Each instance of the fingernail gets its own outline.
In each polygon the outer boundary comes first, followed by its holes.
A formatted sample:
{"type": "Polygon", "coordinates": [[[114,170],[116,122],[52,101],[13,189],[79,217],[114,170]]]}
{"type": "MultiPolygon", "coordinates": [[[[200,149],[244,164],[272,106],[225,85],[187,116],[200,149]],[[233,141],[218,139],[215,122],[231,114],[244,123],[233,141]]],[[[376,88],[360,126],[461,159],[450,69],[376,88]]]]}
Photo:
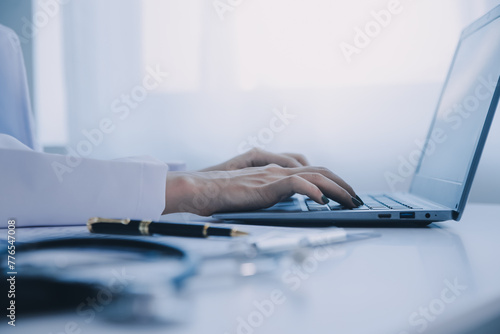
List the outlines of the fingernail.
{"type": "Polygon", "coordinates": [[[351,196],[352,201],[356,207],[358,207],[362,205],[363,205],[361,201],[360,201],[356,198],[351,196]]]}
{"type": "Polygon", "coordinates": [[[324,195],[322,195],[321,199],[323,203],[324,204],[330,203],[329,202],[330,200],[324,195]]]}
{"type": "Polygon", "coordinates": [[[357,195],[354,197],[362,204],[360,205],[364,205],[364,203],[361,198],[357,195]]]}

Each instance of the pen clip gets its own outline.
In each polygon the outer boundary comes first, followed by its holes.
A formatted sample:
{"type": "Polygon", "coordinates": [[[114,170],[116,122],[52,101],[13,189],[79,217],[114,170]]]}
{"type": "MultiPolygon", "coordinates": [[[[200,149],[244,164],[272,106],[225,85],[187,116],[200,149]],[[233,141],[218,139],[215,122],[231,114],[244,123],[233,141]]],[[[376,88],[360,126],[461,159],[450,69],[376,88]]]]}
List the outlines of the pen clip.
{"type": "Polygon", "coordinates": [[[124,225],[125,225],[129,224],[131,220],[127,218],[128,219],[112,219],[96,217],[91,217],[87,222],[87,227],[89,231],[93,233],[92,225],[98,223],[120,223],[124,225]]]}

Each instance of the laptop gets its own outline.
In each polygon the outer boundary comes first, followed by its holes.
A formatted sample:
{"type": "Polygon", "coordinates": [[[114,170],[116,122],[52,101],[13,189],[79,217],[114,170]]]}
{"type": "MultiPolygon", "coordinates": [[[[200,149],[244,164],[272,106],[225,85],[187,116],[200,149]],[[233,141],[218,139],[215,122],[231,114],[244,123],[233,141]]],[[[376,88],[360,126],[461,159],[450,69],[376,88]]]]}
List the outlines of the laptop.
{"type": "Polygon", "coordinates": [[[365,204],[355,209],[348,209],[332,201],[326,205],[321,205],[302,195],[295,195],[269,208],[257,211],[217,213],[212,216],[217,219],[243,221],[252,223],[265,222],[277,223],[282,222],[294,223],[329,222],[335,224],[360,222],[367,223],[394,223],[409,222],[420,224],[451,220],[459,221],[466,205],[467,199],[493,117],[498,104],[500,93],[500,6],[498,6],[463,30],[438,102],[435,114],[423,149],[408,192],[394,193],[358,194],[365,204]]]}

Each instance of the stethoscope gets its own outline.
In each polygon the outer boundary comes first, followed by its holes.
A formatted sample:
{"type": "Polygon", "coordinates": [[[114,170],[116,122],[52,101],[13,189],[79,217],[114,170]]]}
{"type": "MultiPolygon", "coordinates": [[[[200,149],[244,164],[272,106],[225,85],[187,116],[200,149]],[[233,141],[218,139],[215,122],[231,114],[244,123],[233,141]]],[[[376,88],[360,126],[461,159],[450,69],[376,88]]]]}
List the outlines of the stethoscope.
{"type": "MultiPolygon", "coordinates": [[[[216,256],[197,255],[156,238],[146,239],[142,237],[106,235],[95,236],[61,237],[16,244],[16,254],[22,257],[36,256],[24,265],[18,267],[18,279],[25,282],[23,289],[19,295],[19,305],[29,305],[25,311],[36,313],[45,310],[67,310],[75,307],[75,303],[85,300],[87,296],[98,296],[102,284],[90,274],[82,278],[78,276],[84,272],[97,260],[94,256],[106,258],[106,254],[118,254],[118,258],[124,254],[124,266],[129,266],[131,262],[125,255],[133,255],[133,260],[155,264],[150,268],[167,267],[166,261],[176,261],[175,272],[162,280],[156,279],[156,284],[150,284],[149,278],[131,283],[127,288],[115,293],[113,299],[119,301],[114,308],[123,313],[118,317],[145,321],[156,310],[167,309],[157,305],[159,300],[171,299],[177,302],[171,310],[176,311],[178,304],[182,304],[182,298],[175,299],[175,295],[181,293],[188,279],[196,275],[202,263],[207,260],[213,259],[236,258],[245,261],[255,261],[259,257],[274,261],[282,254],[289,252],[289,246],[282,250],[283,242],[265,241],[259,244],[270,251],[266,254],[258,249],[254,254],[249,254],[246,245],[241,249],[216,256]],[[57,254],[69,254],[80,250],[84,250],[81,254],[91,257],[90,262],[82,265],[76,261],[61,268],[46,266],[43,258],[53,251],[57,254]],[[59,291],[59,299],[50,300],[50,290],[59,291]],[[141,303],[141,309],[152,310],[150,314],[128,306],[141,303]],[[49,289],[49,294],[42,294],[38,301],[39,290],[49,289]],[[74,296],[74,300],[64,298],[74,296]],[[47,255],[43,252],[49,251],[47,255]]],[[[92,272],[97,275],[107,267],[105,263],[92,272]]],[[[103,313],[104,318],[113,318],[112,312],[103,313]]],[[[8,257],[1,253],[2,261],[8,257]]],[[[7,248],[0,243],[4,253],[7,248]]],[[[110,305],[107,310],[114,309],[110,305]]],[[[109,256],[112,262],[114,256],[109,256]]],[[[8,272],[2,269],[2,274],[8,272]]]]}
{"type": "Polygon", "coordinates": [[[172,282],[176,287],[180,288],[185,281],[190,277],[196,274],[196,269],[201,258],[195,256],[179,247],[164,243],[155,242],[125,237],[107,236],[98,238],[92,237],[68,237],[55,239],[51,239],[27,243],[22,243],[17,246],[17,252],[23,254],[27,252],[46,250],[79,249],[112,250],[119,250],[132,252],[142,254],[150,260],[160,260],[166,257],[179,260],[182,264],[183,270],[172,278],[172,282]]]}
{"type": "MultiPolygon", "coordinates": [[[[155,286],[148,287],[144,280],[134,281],[121,289],[111,289],[113,294],[112,300],[126,302],[114,307],[128,310],[119,317],[128,318],[133,321],[138,312],[123,304],[137,304],[138,300],[143,303],[160,290],[168,290],[171,295],[181,291],[187,279],[195,275],[201,258],[176,246],[155,240],[143,240],[132,237],[103,235],[99,237],[92,236],[86,237],[67,237],[24,243],[19,242],[15,245],[18,262],[16,269],[16,302],[18,314],[35,314],[48,311],[60,311],[77,310],[80,304],[89,298],[94,298],[103,292],[104,281],[108,278],[97,278],[91,276],[79,278],[79,274],[89,269],[88,264],[68,263],[62,268],[56,268],[51,265],[47,266],[43,258],[47,254],[68,254],[72,252],[95,255],[101,258],[106,258],[107,254],[119,254],[125,257],[132,254],[135,262],[146,262],[160,265],[167,260],[176,262],[175,269],[173,274],[166,277],[159,277],[155,286]],[[34,261],[26,260],[31,256],[36,256],[34,261]],[[137,293],[137,286],[141,287],[141,293],[137,293]],[[50,252],[44,255],[44,251],[50,252]]],[[[8,247],[2,247],[2,277],[2,281],[8,278],[7,255],[4,250],[8,247]]],[[[94,272],[106,271],[106,263],[98,268],[94,268],[94,272]]],[[[106,318],[109,312],[102,312],[101,318],[106,318]]],[[[124,260],[125,267],[130,265],[130,261],[124,260]]],[[[106,304],[106,310],[113,309],[113,307],[106,304]]],[[[141,317],[146,315],[142,312],[141,317]]],[[[112,292],[106,291],[108,295],[112,292]]]]}
{"type": "MultiPolygon", "coordinates": [[[[129,267],[131,262],[144,261],[153,264],[152,269],[160,267],[167,261],[174,260],[177,264],[175,273],[162,281],[157,279],[155,284],[150,284],[148,279],[131,283],[127,288],[115,293],[112,297],[119,305],[106,305],[105,311],[98,315],[106,320],[121,321],[126,317],[130,321],[149,321],[153,318],[165,318],[169,320],[173,317],[159,307],[155,307],[159,299],[171,299],[178,304],[169,308],[170,313],[183,313],[176,310],[178,305],[183,303],[183,297],[177,298],[176,294],[181,294],[188,279],[196,276],[203,262],[211,260],[230,259],[243,262],[259,260],[276,261],[275,251],[270,255],[260,255],[236,249],[217,255],[198,255],[179,247],[154,238],[148,240],[140,236],[119,236],[104,234],[86,236],[53,238],[16,244],[16,253],[27,260],[17,266],[17,279],[21,287],[17,299],[19,313],[35,314],[46,311],[65,311],[78,309],[78,304],[90,297],[95,299],[102,288],[102,276],[98,272],[106,270],[106,265],[95,268],[93,273],[84,277],[77,277],[89,267],[88,263],[83,265],[77,261],[68,264],[61,268],[46,264],[45,259],[56,254],[71,257],[75,251],[90,257],[95,256],[105,258],[111,254],[120,254],[124,259],[123,264],[129,267]],[[140,310],[129,305],[141,304],[140,310]],[[107,312],[113,309],[122,308],[117,312],[107,312]],[[112,313],[121,313],[119,319],[112,313]],[[150,313],[145,313],[143,309],[151,309],[150,313]],[[134,255],[132,261],[126,255],[134,255]],[[94,276],[101,276],[100,281],[94,276]]],[[[1,262],[8,257],[2,254],[1,262]]],[[[2,274],[8,272],[2,267],[2,274]]],[[[175,322],[180,319],[174,317],[175,322]]],[[[246,276],[245,272],[239,275],[246,276]]],[[[93,258],[98,262],[99,258],[93,258]]]]}

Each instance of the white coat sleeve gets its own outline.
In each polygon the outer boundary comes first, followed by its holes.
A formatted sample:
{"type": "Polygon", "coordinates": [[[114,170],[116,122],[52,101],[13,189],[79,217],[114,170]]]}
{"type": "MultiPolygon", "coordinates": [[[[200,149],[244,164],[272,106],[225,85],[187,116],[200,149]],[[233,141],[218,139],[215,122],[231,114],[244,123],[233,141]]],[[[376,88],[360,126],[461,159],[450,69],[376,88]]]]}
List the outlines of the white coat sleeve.
{"type": "Polygon", "coordinates": [[[9,219],[16,219],[16,226],[36,226],[85,224],[88,218],[96,216],[109,218],[158,219],[165,207],[165,188],[168,165],[152,158],[143,157],[139,160],[129,159],[125,161],[107,161],[91,159],[78,159],[62,155],[50,154],[34,151],[12,137],[5,134],[0,134],[0,227],[6,227],[9,219]]]}

